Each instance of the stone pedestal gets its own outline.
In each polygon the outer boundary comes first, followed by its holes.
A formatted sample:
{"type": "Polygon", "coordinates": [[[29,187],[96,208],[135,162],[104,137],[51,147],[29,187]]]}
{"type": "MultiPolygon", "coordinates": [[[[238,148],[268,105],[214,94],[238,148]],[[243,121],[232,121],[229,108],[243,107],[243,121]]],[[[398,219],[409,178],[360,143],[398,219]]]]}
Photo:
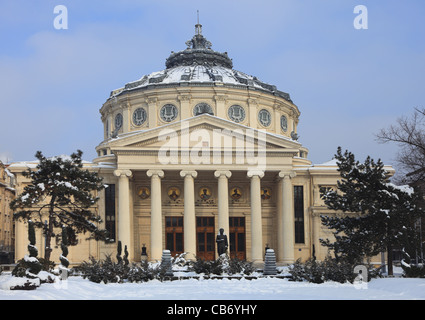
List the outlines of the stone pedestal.
{"type": "Polygon", "coordinates": [[[276,275],[277,273],[276,262],[276,258],[275,253],[273,249],[267,249],[265,256],[265,261],[263,274],[266,275],[276,275]]]}
{"type": "Polygon", "coordinates": [[[165,267],[166,269],[166,271],[165,276],[170,277],[174,276],[173,275],[171,259],[171,255],[170,250],[163,250],[161,262],[161,266],[165,267]]]}

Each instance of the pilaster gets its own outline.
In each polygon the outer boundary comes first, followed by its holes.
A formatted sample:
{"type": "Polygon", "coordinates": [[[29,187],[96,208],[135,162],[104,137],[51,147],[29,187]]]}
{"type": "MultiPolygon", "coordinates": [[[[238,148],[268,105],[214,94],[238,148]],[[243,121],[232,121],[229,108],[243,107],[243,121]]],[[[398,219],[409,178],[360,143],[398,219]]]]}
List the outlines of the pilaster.
{"type": "Polygon", "coordinates": [[[291,179],[296,176],[296,172],[283,172],[283,171],[279,173],[279,176],[282,180],[282,206],[279,212],[280,216],[279,221],[280,225],[277,227],[279,228],[278,235],[280,234],[278,241],[278,247],[279,251],[278,260],[283,263],[289,264],[294,262],[295,229],[294,220],[293,193],[293,188],[291,179]]]}

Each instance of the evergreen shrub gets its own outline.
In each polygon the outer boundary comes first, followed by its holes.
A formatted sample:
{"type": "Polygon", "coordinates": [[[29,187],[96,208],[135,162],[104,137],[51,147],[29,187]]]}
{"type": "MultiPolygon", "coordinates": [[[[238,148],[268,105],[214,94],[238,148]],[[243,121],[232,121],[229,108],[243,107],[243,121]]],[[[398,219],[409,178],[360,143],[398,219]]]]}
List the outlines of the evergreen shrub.
{"type": "Polygon", "coordinates": [[[415,265],[414,264],[410,265],[406,265],[402,264],[402,268],[404,272],[403,276],[409,278],[425,278],[425,268],[423,264],[419,264],[415,265]]]}
{"type": "MultiPolygon", "coordinates": [[[[353,283],[357,276],[354,272],[354,268],[362,263],[353,263],[343,259],[336,259],[329,256],[322,261],[318,261],[312,257],[303,263],[300,258],[289,268],[289,272],[293,281],[305,281],[319,284],[328,281],[333,281],[341,283],[347,283],[345,282],[353,283]]],[[[371,265],[367,264],[366,267],[368,271],[368,281],[378,276],[377,269],[373,268],[371,265]]]]}

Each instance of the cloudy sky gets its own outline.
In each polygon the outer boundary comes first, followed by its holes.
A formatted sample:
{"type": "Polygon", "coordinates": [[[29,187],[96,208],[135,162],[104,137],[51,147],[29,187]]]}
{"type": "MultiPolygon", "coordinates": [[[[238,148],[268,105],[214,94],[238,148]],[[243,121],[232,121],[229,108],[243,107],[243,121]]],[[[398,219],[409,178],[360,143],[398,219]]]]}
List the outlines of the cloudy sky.
{"type": "Polygon", "coordinates": [[[234,69],[256,76],[264,82],[274,84],[281,90],[289,93],[301,112],[299,127],[300,142],[310,150],[309,157],[314,163],[321,163],[332,159],[338,146],[351,151],[362,161],[367,155],[393,165],[397,149],[397,145],[380,145],[375,140],[375,133],[394,123],[399,116],[411,114],[414,107],[425,107],[425,2],[421,0],[265,0],[258,1],[244,0],[197,1],[191,0],[101,0],[45,0],[41,1],[19,0],[0,0],[0,117],[1,121],[0,160],[11,162],[34,159],[35,152],[40,149],[47,156],[69,154],[80,148],[84,153],[84,159],[91,160],[96,157],[95,148],[104,137],[99,111],[111,91],[152,72],[165,69],[165,60],[171,52],[186,49],[185,42],[193,36],[197,10],[199,10],[203,33],[217,51],[226,51],[233,60],[234,69]],[[53,12],[56,5],[64,5],[68,11],[68,30],[55,30],[54,21],[59,15],[53,12]],[[355,29],[353,22],[358,15],[353,11],[357,5],[366,5],[368,29],[355,29]]]}

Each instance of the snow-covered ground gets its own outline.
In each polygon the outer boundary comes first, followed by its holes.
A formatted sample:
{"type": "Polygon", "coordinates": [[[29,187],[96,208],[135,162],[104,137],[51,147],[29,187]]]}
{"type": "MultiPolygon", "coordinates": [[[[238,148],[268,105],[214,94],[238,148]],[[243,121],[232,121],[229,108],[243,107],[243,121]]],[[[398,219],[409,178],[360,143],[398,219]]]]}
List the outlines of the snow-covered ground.
{"type": "MultiPolygon", "coordinates": [[[[144,283],[98,284],[91,282],[80,277],[69,277],[67,281],[50,284],[43,284],[35,290],[29,291],[15,291],[0,289],[0,300],[149,300],[275,300],[400,300],[425,299],[425,279],[391,278],[374,279],[365,285],[359,285],[332,283],[317,284],[293,282],[286,279],[268,278],[261,278],[253,280],[240,279],[242,280],[217,279],[209,280],[203,279],[197,280],[193,279],[161,282],[156,280],[144,283]]],[[[10,275],[3,273],[0,277],[0,285],[9,279],[10,275]]]]}

